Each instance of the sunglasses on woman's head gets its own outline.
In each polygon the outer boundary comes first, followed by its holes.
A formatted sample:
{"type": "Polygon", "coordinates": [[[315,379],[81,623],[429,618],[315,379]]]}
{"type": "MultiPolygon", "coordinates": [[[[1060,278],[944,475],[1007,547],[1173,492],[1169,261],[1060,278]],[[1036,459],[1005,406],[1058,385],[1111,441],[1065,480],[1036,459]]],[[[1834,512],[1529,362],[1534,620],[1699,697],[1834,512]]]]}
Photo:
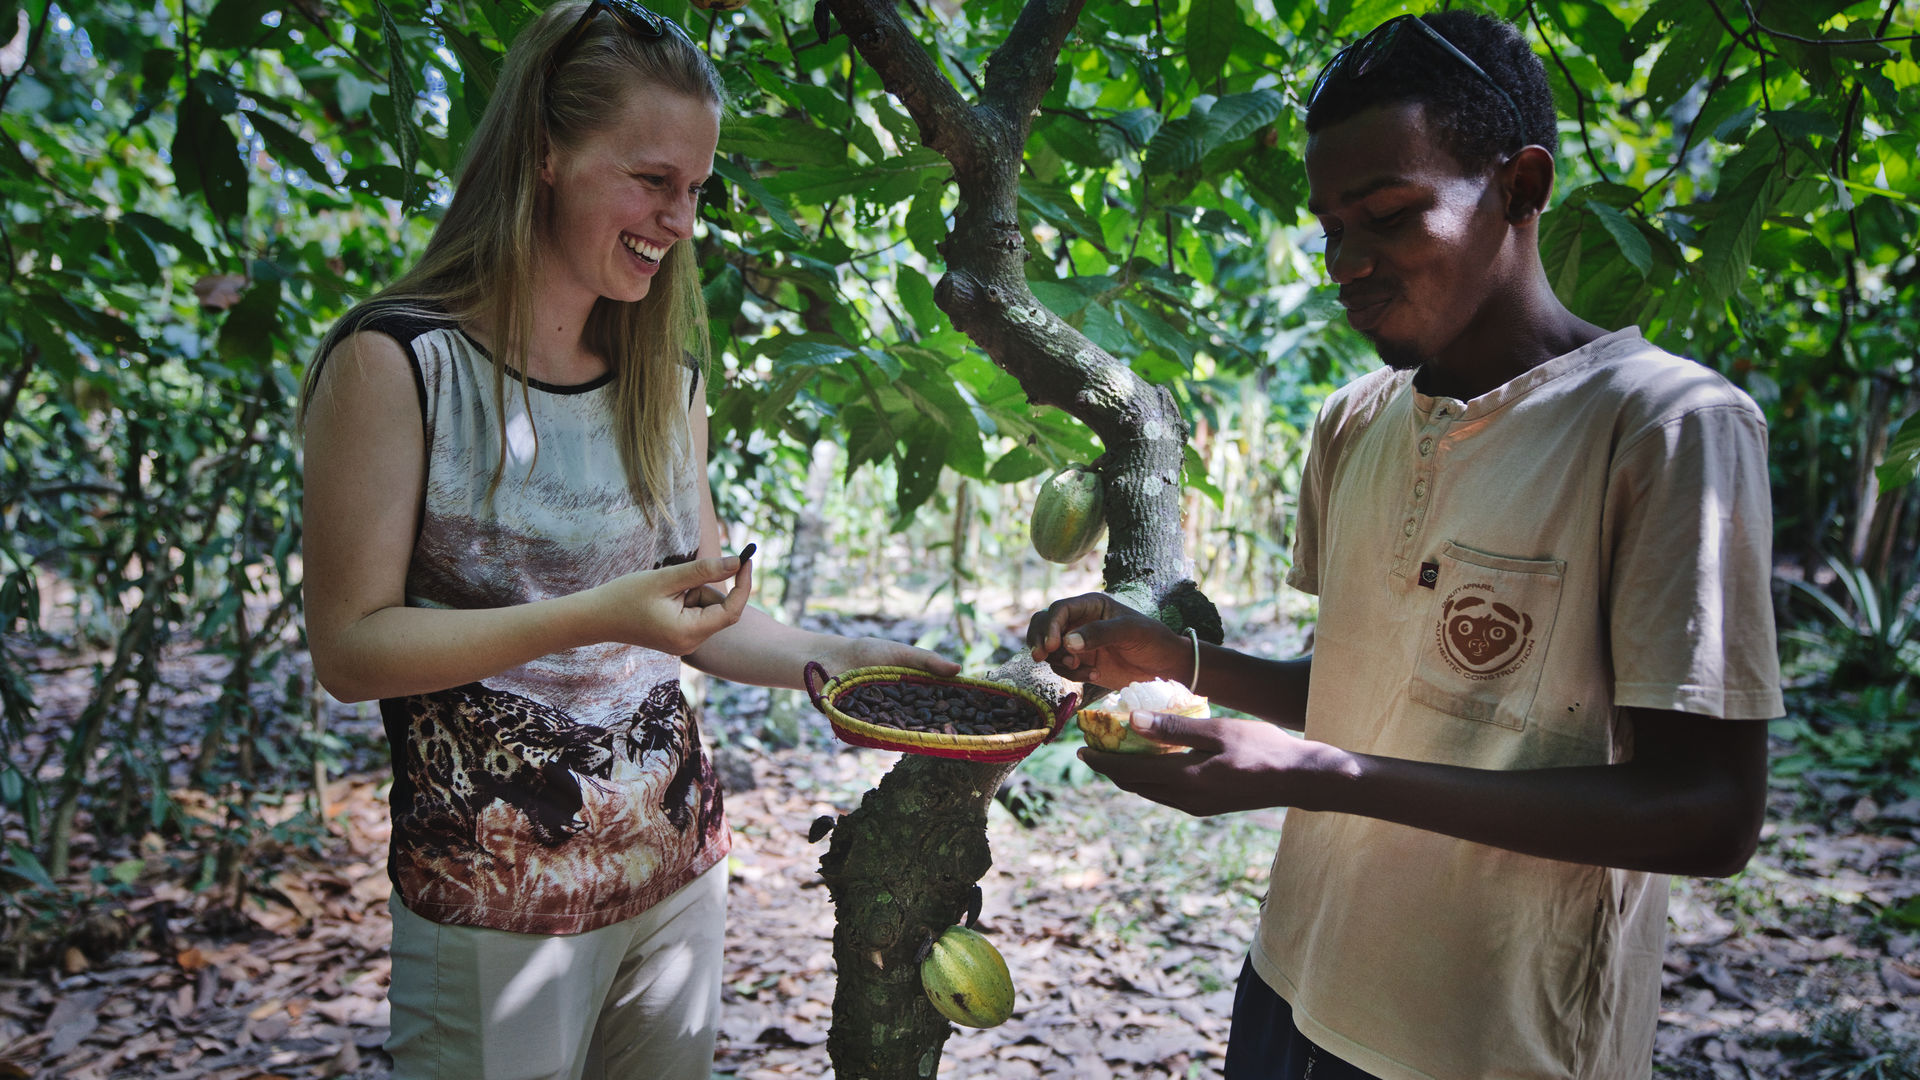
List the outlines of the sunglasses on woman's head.
{"type": "Polygon", "coordinates": [[[549,55],[544,75],[545,79],[550,81],[554,71],[585,35],[594,17],[604,10],[612,15],[628,33],[641,40],[652,40],[664,37],[670,28],[678,30],[670,21],[633,0],[591,0],[568,32],[560,40],[549,55]]]}
{"type": "Polygon", "coordinates": [[[1420,18],[1412,15],[1400,15],[1386,21],[1335,55],[1316,79],[1308,99],[1310,108],[1318,100],[1327,86],[1337,79],[1356,82],[1375,72],[1383,70],[1392,56],[1412,42],[1424,42],[1451,57],[1487,84],[1509,108],[1516,122],[1520,139],[1525,140],[1526,124],[1517,103],[1483,68],[1420,18]]]}

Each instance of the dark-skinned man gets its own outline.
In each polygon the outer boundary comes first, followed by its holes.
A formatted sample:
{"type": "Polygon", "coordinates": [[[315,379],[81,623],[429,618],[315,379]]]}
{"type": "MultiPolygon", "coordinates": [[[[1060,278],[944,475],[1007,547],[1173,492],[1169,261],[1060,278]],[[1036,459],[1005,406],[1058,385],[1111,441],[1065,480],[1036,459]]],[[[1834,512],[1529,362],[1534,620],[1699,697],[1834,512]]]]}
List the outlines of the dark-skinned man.
{"type": "Polygon", "coordinates": [[[1316,82],[1307,113],[1309,208],[1326,230],[1326,263],[1349,317],[1388,365],[1341,388],[1320,411],[1303,485],[1290,584],[1320,598],[1313,656],[1280,662],[1195,643],[1097,593],[1056,602],[1032,619],[1027,643],[1064,676],[1112,688],[1148,678],[1197,679],[1196,693],[1271,722],[1136,715],[1136,722],[1185,752],[1141,757],[1082,751],[1089,764],[1127,790],[1195,815],[1289,806],[1257,935],[1241,978],[1227,1058],[1228,1079],[1378,1077],[1384,1080],[1626,1080],[1650,1076],[1669,875],[1728,876],[1743,867],[1757,843],[1766,792],[1766,720],[1782,713],[1769,587],[1771,528],[1764,420],[1749,398],[1714,372],[1651,346],[1634,327],[1611,331],[1576,318],[1552,293],[1537,252],[1537,226],[1553,192],[1556,118],[1542,64],[1509,24],[1454,12],[1390,20],[1339,54],[1316,82]]]}

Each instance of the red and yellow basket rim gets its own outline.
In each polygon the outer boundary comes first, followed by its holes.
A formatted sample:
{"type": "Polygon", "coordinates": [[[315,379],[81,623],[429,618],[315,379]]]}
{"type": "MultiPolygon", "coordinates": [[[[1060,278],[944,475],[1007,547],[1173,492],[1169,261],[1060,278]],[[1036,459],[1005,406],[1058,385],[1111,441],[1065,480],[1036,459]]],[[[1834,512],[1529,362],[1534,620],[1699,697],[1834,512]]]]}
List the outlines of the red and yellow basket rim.
{"type": "Polygon", "coordinates": [[[1004,683],[961,676],[939,676],[920,669],[900,666],[872,666],[850,669],[830,678],[819,663],[810,660],[804,668],[804,682],[815,707],[828,717],[836,736],[850,745],[980,762],[1002,762],[1019,760],[1055,736],[1073,711],[1079,696],[1070,693],[1056,708],[1032,691],[1004,683]],[[1025,730],[984,735],[964,735],[908,730],[870,723],[847,714],[837,707],[838,698],[857,687],[882,683],[896,683],[977,688],[1017,699],[1030,707],[1036,726],[1025,730]]]}

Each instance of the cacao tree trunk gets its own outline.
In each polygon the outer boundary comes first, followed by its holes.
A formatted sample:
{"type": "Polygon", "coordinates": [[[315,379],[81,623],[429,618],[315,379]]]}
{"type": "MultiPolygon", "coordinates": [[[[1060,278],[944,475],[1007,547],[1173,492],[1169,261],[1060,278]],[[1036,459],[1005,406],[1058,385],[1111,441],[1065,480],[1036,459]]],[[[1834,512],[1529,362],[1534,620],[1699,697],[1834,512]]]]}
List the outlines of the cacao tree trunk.
{"type": "MultiPolygon", "coordinates": [[[[836,22],[917,123],[923,143],[951,162],[959,196],[954,225],[941,250],[947,266],[935,289],[936,304],[994,362],[1017,378],[1033,404],[1058,407],[1083,420],[1106,448],[1100,463],[1109,532],[1104,572],[1107,591],[1126,604],[1217,642],[1222,637],[1218,615],[1189,579],[1179,520],[1185,424],[1167,390],[1148,384],[1041,304],[1027,287],[1023,266],[1029,256],[1018,213],[1019,177],[1032,117],[1053,81],[1060,48],[1076,22],[1085,0],[1029,0],[1005,41],[989,59],[978,101],[966,101],[906,27],[893,0],[825,0],[836,22]]],[[[935,1075],[950,1026],[931,1006],[920,987],[916,958],[924,942],[958,921],[990,860],[985,831],[986,805],[1012,768],[908,755],[837,826],[821,868],[838,910],[834,947],[838,977],[828,1052],[839,1080],[917,1080],[935,1075]]],[[[1023,655],[992,674],[1058,702],[1071,688],[1023,655]]]]}
{"type": "Polygon", "coordinates": [[[797,625],[811,596],[817,559],[827,540],[827,524],[819,508],[823,505],[833,470],[828,441],[823,439],[812,450],[802,504],[796,520],[782,598],[782,606],[787,624],[797,625]]]}
{"type": "Polygon", "coordinates": [[[986,807],[1013,764],[988,765],[921,756],[906,756],[838,823],[820,867],[837,909],[833,948],[838,976],[828,1046],[836,1077],[846,1080],[907,1080],[934,1076],[951,1026],[933,1007],[921,988],[918,962],[925,943],[962,918],[976,883],[991,865],[986,833],[986,807]]]}

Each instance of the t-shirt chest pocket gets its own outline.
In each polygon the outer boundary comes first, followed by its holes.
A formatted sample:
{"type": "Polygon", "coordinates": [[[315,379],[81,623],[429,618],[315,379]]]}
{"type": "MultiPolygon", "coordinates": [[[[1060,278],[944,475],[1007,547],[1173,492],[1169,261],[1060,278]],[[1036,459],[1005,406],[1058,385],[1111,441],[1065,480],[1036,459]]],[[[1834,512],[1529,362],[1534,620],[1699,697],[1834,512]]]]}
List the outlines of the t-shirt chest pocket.
{"type": "Polygon", "coordinates": [[[1522,730],[1542,679],[1545,656],[1558,611],[1566,563],[1550,559],[1516,559],[1484,553],[1449,542],[1441,553],[1433,580],[1433,597],[1409,692],[1412,700],[1454,716],[1522,730]]]}

